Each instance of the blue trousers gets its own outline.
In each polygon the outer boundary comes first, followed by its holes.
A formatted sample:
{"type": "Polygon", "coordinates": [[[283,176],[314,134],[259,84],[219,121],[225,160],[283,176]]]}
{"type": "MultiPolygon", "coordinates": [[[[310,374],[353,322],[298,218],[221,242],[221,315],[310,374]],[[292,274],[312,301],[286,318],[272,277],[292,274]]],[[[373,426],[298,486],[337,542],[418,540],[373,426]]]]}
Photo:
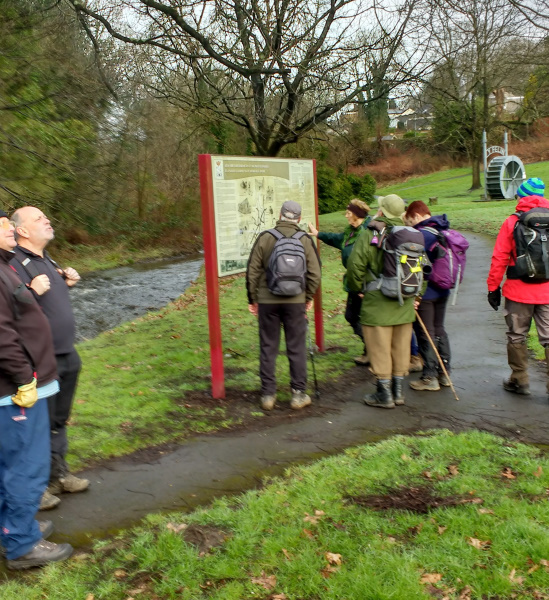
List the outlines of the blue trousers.
{"type": "Polygon", "coordinates": [[[4,406],[0,407],[0,542],[5,549],[7,560],[13,560],[29,552],[41,537],[38,523],[35,519],[42,495],[48,484],[50,467],[50,434],[47,399],[40,399],[33,407],[25,409],[15,405],[4,406]]]}

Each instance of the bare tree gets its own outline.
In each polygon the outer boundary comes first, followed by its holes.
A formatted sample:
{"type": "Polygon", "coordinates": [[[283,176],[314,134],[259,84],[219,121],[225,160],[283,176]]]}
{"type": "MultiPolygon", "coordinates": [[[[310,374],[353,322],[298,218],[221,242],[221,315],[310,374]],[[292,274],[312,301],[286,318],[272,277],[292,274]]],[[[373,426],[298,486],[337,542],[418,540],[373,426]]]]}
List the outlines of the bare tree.
{"type": "Polygon", "coordinates": [[[176,105],[199,112],[212,120],[225,119],[243,128],[252,140],[255,153],[275,157],[285,145],[292,143],[334,117],[344,107],[356,99],[374,102],[394,88],[410,80],[417,62],[415,49],[405,59],[397,58],[404,47],[403,40],[413,38],[411,17],[420,0],[401,0],[400,4],[390,1],[386,7],[375,0],[163,0],[63,0],[71,4],[97,47],[106,34],[121,42],[133,45],[139,55],[134,67],[155,90],[176,105]],[[384,57],[382,87],[378,75],[355,67],[374,55],[384,57]]]}
{"type": "Polygon", "coordinates": [[[431,60],[433,70],[427,82],[428,94],[448,134],[454,136],[461,144],[471,161],[473,169],[472,189],[480,188],[480,163],[482,159],[482,148],[481,141],[483,128],[489,131],[495,126],[503,122],[497,118],[502,114],[497,102],[498,94],[493,93],[505,86],[509,88],[517,81],[517,68],[522,70],[528,47],[524,42],[528,35],[528,27],[523,15],[506,0],[430,0],[430,9],[427,14],[433,33],[431,40],[431,60]]]}

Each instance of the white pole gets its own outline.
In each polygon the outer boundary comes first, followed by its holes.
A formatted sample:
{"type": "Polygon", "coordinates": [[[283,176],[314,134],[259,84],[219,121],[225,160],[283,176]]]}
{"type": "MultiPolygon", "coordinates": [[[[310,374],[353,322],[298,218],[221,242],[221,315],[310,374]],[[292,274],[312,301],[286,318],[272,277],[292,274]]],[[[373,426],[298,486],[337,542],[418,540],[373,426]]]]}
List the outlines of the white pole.
{"type": "Polygon", "coordinates": [[[505,156],[508,156],[508,134],[506,129],[504,132],[504,146],[505,156]]]}

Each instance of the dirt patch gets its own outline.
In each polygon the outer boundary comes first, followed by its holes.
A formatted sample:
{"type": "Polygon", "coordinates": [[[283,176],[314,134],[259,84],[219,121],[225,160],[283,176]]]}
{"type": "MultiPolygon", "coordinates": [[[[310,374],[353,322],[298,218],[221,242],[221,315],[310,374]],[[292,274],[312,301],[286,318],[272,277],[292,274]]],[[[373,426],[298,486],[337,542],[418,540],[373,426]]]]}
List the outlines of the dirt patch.
{"type": "Polygon", "coordinates": [[[468,503],[481,503],[476,499],[469,498],[462,496],[451,496],[443,497],[436,495],[431,487],[427,486],[422,486],[418,487],[401,487],[381,495],[351,496],[346,496],[348,501],[361,506],[375,510],[386,510],[390,509],[405,510],[421,514],[426,514],[431,510],[436,508],[458,506],[468,503]]]}
{"type": "Polygon", "coordinates": [[[222,546],[231,535],[221,529],[211,526],[203,526],[194,524],[190,524],[183,532],[183,537],[186,542],[196,547],[199,553],[200,554],[204,554],[213,548],[222,546]]]}

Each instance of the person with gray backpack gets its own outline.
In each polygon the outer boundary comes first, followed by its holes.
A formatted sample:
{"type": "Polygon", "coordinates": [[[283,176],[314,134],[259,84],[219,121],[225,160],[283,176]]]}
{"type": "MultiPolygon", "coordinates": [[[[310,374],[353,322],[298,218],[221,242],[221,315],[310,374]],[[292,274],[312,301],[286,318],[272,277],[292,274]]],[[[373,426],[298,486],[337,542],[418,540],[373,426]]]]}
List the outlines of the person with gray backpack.
{"type": "Polygon", "coordinates": [[[415,320],[414,299],[421,294],[423,286],[423,272],[428,263],[422,234],[413,228],[404,226],[401,216],[405,210],[404,201],[396,194],[378,198],[379,210],[366,231],[358,238],[347,265],[347,285],[350,290],[362,293],[361,320],[365,342],[368,349],[372,371],[376,378],[377,391],[366,395],[363,400],[367,405],[388,409],[404,404],[403,379],[409,373],[412,330],[412,325],[415,320]]]}
{"type": "Polygon", "coordinates": [[[274,228],[261,232],[256,240],[249,257],[246,274],[246,283],[249,311],[258,318],[260,347],[261,406],[264,411],[272,410],[276,402],[276,361],[279,350],[281,325],[285,334],[287,354],[290,365],[291,400],[290,407],[296,411],[311,404],[311,397],[306,393],[307,381],[307,351],[306,347],[307,327],[307,312],[312,306],[313,297],[319,286],[321,278],[320,260],[314,242],[298,225],[301,219],[301,206],[295,201],[286,201],[282,206],[279,219],[274,228]]]}

